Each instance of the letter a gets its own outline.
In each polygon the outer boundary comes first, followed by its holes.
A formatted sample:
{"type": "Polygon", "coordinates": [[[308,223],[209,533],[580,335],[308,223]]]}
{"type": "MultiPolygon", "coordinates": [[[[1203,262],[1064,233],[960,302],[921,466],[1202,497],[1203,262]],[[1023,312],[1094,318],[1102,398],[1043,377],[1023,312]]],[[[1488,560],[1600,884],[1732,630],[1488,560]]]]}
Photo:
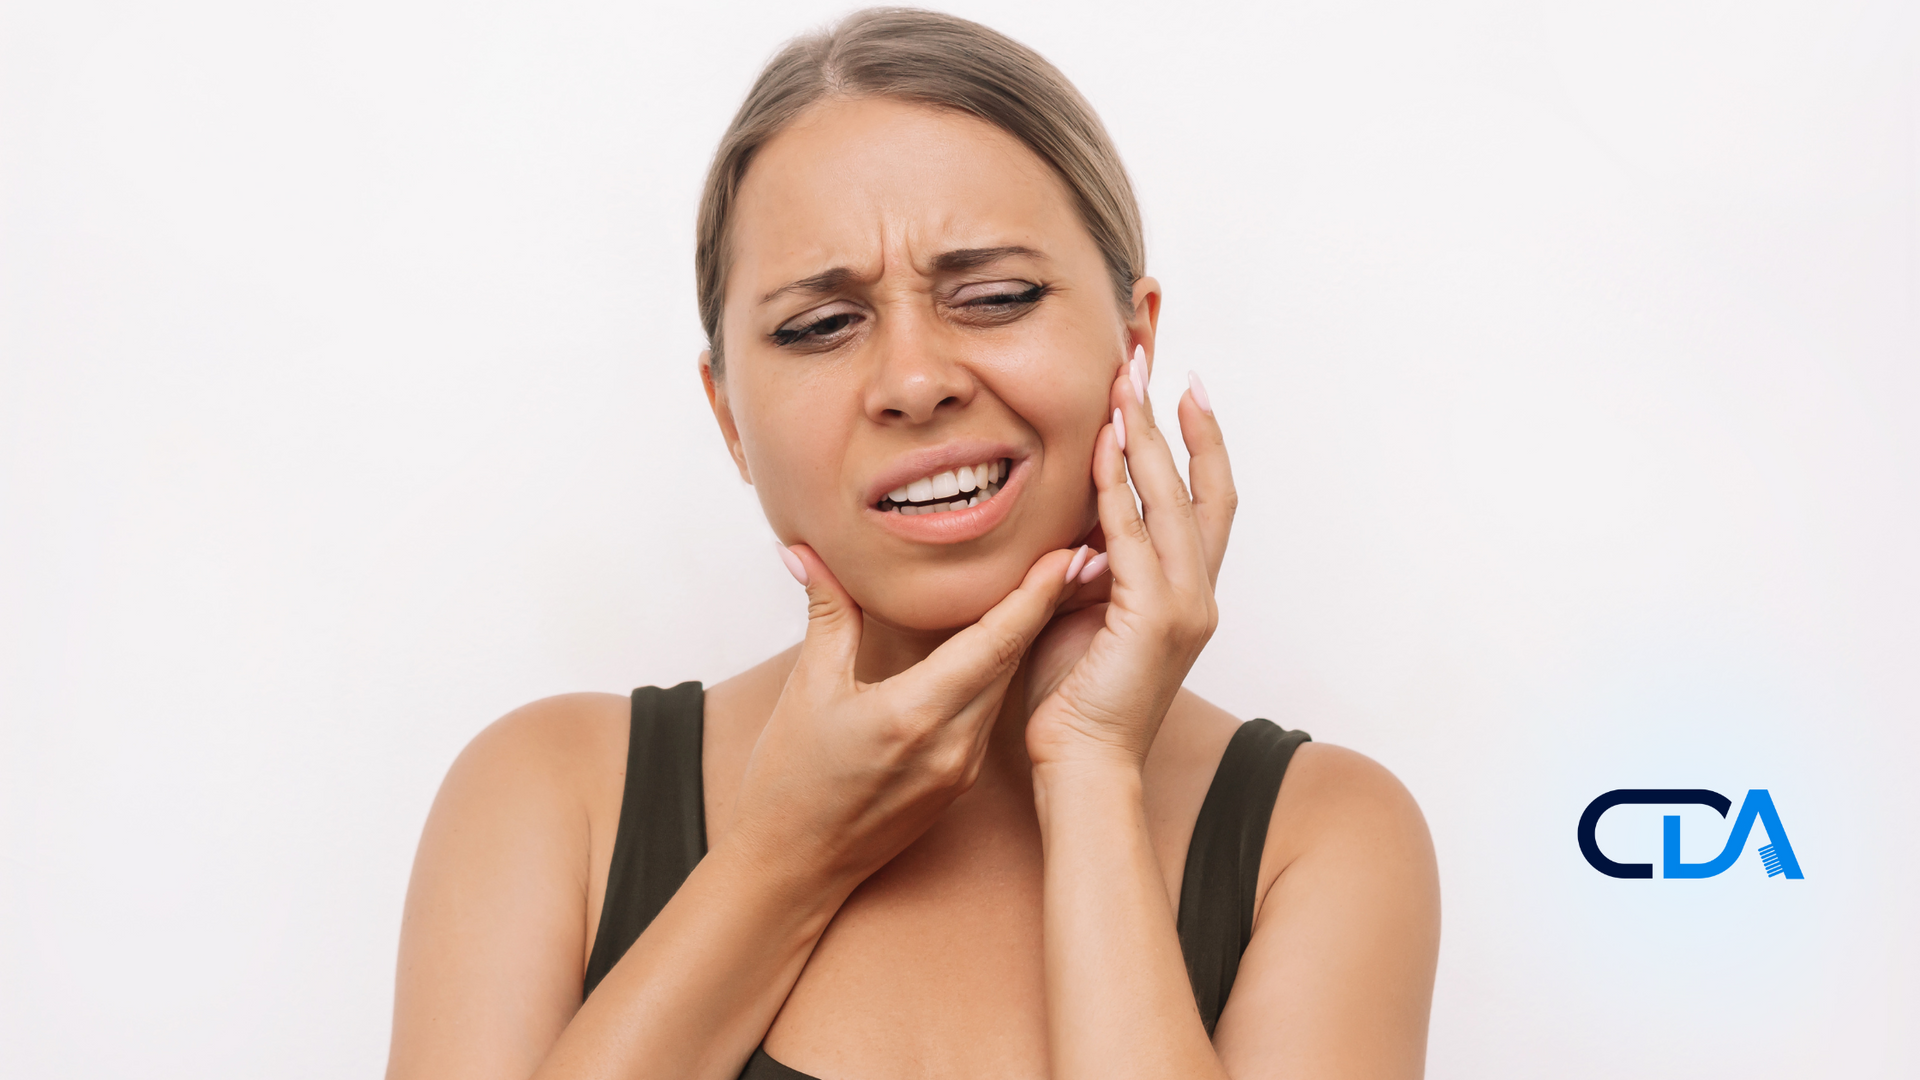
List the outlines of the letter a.
{"type": "Polygon", "coordinates": [[[1800,879],[1804,877],[1767,789],[1752,789],[1747,794],[1724,849],[1716,858],[1706,863],[1690,864],[1682,862],[1680,856],[1680,818],[1666,815],[1663,822],[1663,878],[1709,878],[1724,872],[1737,860],[1756,820],[1765,828],[1770,843],[1761,853],[1770,875],[1782,872],[1788,879],[1800,879]]]}

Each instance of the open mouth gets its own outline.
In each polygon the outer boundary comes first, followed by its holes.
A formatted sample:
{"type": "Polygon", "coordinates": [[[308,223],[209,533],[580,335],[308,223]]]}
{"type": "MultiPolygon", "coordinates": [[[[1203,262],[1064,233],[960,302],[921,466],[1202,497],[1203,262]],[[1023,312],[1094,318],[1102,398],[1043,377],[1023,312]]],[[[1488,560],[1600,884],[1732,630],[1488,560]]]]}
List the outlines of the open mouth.
{"type": "Polygon", "coordinates": [[[875,505],[878,510],[909,515],[936,513],[976,506],[994,497],[1003,487],[1012,465],[1011,458],[1002,458],[976,465],[960,467],[927,476],[891,491],[875,505]]]}

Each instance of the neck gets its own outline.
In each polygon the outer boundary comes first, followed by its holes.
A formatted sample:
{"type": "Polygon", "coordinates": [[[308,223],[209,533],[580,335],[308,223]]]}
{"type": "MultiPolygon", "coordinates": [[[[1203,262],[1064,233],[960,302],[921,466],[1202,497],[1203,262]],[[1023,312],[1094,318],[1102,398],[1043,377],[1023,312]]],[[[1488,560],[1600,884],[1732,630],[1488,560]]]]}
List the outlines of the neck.
{"type": "Polygon", "coordinates": [[[926,659],[942,644],[956,634],[958,630],[917,631],[887,625],[864,611],[860,645],[855,667],[856,678],[863,683],[877,683],[893,677],[926,659]]]}

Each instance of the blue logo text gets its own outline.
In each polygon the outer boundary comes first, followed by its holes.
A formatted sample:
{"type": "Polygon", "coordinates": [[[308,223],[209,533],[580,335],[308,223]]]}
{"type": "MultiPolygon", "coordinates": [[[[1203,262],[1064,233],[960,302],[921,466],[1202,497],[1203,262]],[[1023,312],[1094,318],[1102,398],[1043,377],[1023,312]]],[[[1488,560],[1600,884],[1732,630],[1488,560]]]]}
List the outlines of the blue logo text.
{"type": "MultiPolygon", "coordinates": [[[[1663,819],[1662,878],[1711,878],[1729,869],[1740,855],[1756,821],[1764,828],[1769,842],[1758,850],[1769,877],[1785,875],[1790,880],[1804,877],[1770,795],[1764,788],[1748,791],[1723,851],[1714,859],[1701,863],[1683,863],[1680,851],[1680,816],[1667,814],[1663,819]]],[[[1651,863],[1618,863],[1601,853],[1594,835],[1601,816],[1612,807],[1624,804],[1681,805],[1694,804],[1710,806],[1724,818],[1732,807],[1729,798],[1707,789],[1618,789],[1599,796],[1588,805],[1579,822],[1578,837],[1581,853],[1596,870],[1615,878],[1652,878],[1653,868],[1651,863]]]]}

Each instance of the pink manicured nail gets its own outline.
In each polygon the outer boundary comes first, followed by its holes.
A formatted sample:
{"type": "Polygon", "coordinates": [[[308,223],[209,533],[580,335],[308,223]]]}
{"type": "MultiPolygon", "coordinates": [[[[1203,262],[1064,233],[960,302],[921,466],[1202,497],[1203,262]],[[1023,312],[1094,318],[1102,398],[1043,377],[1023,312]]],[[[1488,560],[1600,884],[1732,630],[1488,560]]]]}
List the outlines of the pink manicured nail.
{"type": "Polygon", "coordinates": [[[1137,346],[1130,364],[1129,373],[1138,404],[1144,405],[1146,400],[1146,390],[1149,378],[1149,372],[1145,361],[1144,346],[1137,346]]]}
{"type": "Polygon", "coordinates": [[[1210,415],[1214,412],[1208,395],[1197,373],[1189,371],[1189,385],[1191,394],[1196,405],[1204,412],[1210,415]]]}
{"type": "Polygon", "coordinates": [[[1108,553],[1100,552],[1094,555],[1081,570],[1078,576],[1078,583],[1087,584],[1095,580],[1106,571],[1108,564],[1108,553]]]}
{"type": "Polygon", "coordinates": [[[798,583],[804,586],[808,585],[808,575],[804,564],[796,554],[785,546],[779,546],[778,551],[783,563],[798,583]]]}
{"type": "Polygon", "coordinates": [[[1113,425],[1115,429],[1119,451],[1125,452],[1126,447],[1126,433],[1121,410],[1115,408],[1113,415],[1113,425]]]}
{"type": "Polygon", "coordinates": [[[1065,573],[1065,581],[1072,582],[1080,573],[1088,558],[1090,547],[1083,544],[1075,553],[1065,573]]]}

